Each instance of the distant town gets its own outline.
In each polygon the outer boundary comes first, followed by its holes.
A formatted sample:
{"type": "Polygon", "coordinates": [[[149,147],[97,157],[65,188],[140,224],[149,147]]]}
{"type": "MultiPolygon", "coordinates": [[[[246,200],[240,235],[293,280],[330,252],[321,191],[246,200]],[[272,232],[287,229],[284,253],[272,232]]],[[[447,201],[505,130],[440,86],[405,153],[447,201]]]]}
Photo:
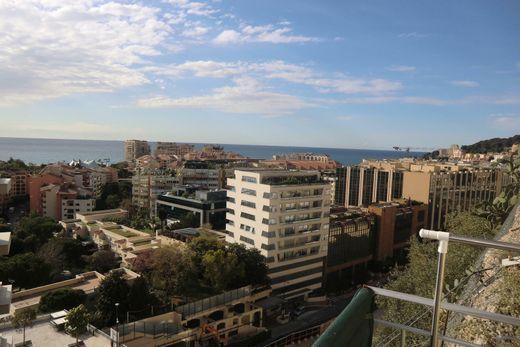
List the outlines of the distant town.
{"type": "MultiPolygon", "coordinates": [[[[453,216],[471,212],[497,201],[514,178],[506,165],[515,159],[519,149],[518,143],[501,152],[468,153],[456,144],[421,157],[392,160],[365,160],[357,165],[343,166],[325,154],[311,153],[279,154],[268,160],[251,159],[238,153],[227,152],[223,146],[207,144],[197,151],[193,145],[159,141],[153,154],[147,141],[129,140],[124,143],[125,162],[109,165],[100,161],[76,161],[33,166],[16,159],[0,161],[0,272],[0,310],[4,321],[14,324],[2,334],[0,341],[12,341],[16,326],[32,336],[53,336],[64,329],[66,319],[80,304],[87,321],[91,346],[133,346],[281,346],[316,339],[345,307],[360,284],[383,286],[392,280],[391,270],[408,265],[411,245],[421,229],[446,230],[453,216]],[[43,323],[31,328],[35,320],[43,323]]],[[[55,335],[67,345],[65,335],[55,335]]]]}

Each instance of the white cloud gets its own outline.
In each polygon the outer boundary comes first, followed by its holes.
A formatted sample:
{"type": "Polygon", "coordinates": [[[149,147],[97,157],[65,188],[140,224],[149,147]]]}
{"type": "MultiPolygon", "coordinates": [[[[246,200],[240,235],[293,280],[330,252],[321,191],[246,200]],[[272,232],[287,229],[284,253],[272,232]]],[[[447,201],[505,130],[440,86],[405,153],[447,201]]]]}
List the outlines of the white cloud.
{"type": "Polygon", "coordinates": [[[203,36],[208,33],[210,29],[208,27],[200,26],[194,26],[186,29],[182,32],[182,36],[190,38],[199,38],[203,36]]]}
{"type": "Polygon", "coordinates": [[[32,0],[21,2],[0,2],[0,105],[10,105],[78,93],[108,92],[127,87],[148,83],[148,78],[134,66],[146,63],[148,58],[160,55],[160,47],[172,29],[160,19],[159,9],[142,5],[111,2],[107,3],[88,1],[67,1],[32,0]]]}
{"type": "Polygon", "coordinates": [[[380,94],[391,93],[402,89],[402,84],[397,81],[392,81],[384,79],[368,79],[347,77],[333,78],[327,78],[307,67],[299,65],[291,64],[278,60],[262,63],[230,62],[204,61],[188,61],[182,64],[176,65],[170,65],[159,68],[150,68],[150,70],[159,75],[180,77],[187,73],[193,74],[198,77],[204,77],[223,78],[227,77],[255,75],[257,79],[280,79],[291,83],[307,85],[323,93],[366,94],[380,94]]]}
{"type": "Polygon", "coordinates": [[[455,80],[450,82],[452,85],[462,87],[474,88],[479,86],[479,83],[475,81],[465,80],[455,80]]]}
{"type": "Polygon", "coordinates": [[[406,32],[404,33],[400,33],[398,36],[398,38],[423,38],[428,36],[428,35],[420,33],[414,32],[406,32]]]}
{"type": "Polygon", "coordinates": [[[509,130],[515,130],[520,129],[520,116],[506,113],[507,114],[501,113],[497,113],[499,114],[492,114],[490,115],[493,126],[500,129],[509,130]]]}
{"type": "Polygon", "coordinates": [[[145,108],[185,108],[212,109],[224,112],[235,113],[257,114],[272,115],[280,115],[289,114],[303,108],[314,106],[314,105],[298,97],[286,94],[272,92],[263,87],[255,80],[251,78],[234,79],[235,84],[231,86],[222,87],[214,89],[212,94],[206,95],[175,99],[164,96],[138,100],[137,106],[145,108]]]}
{"type": "Polygon", "coordinates": [[[241,37],[240,33],[234,30],[223,30],[213,41],[213,43],[217,44],[222,45],[240,42],[241,41],[241,37]]]}
{"type": "Polygon", "coordinates": [[[72,121],[65,124],[56,123],[52,124],[45,122],[34,122],[26,123],[4,122],[2,129],[2,134],[5,136],[13,133],[17,134],[36,133],[41,135],[47,133],[75,136],[80,136],[86,134],[117,135],[122,133],[129,134],[137,134],[143,131],[139,128],[118,127],[116,128],[109,124],[105,124],[88,122],[76,122],[72,121]]]}
{"type": "Polygon", "coordinates": [[[398,72],[412,72],[416,70],[416,67],[412,66],[402,65],[396,65],[385,68],[389,71],[398,72]]]}
{"type": "Polygon", "coordinates": [[[175,6],[185,12],[185,14],[192,15],[202,16],[207,17],[215,14],[219,11],[210,6],[209,4],[203,2],[199,2],[187,0],[162,0],[165,2],[175,6]]]}
{"type": "Polygon", "coordinates": [[[213,43],[219,45],[239,44],[260,42],[277,44],[294,43],[303,43],[320,41],[317,38],[299,35],[294,35],[291,33],[292,29],[287,26],[283,26],[278,28],[272,25],[254,26],[248,25],[241,28],[240,31],[234,30],[224,30],[214,38],[213,43]]]}

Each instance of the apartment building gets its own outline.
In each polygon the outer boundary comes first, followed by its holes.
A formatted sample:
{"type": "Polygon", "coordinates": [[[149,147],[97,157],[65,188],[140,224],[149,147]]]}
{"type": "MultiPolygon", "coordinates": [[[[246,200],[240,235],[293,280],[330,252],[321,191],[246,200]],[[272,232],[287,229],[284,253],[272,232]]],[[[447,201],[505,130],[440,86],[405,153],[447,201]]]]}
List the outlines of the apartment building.
{"type": "Polygon", "coordinates": [[[90,212],[94,210],[96,201],[93,197],[92,193],[90,190],[79,187],[72,183],[65,183],[61,184],[50,184],[45,186],[40,189],[41,213],[43,215],[58,220],[75,219],[75,213],[80,212],[90,212]]]}
{"type": "Polygon", "coordinates": [[[157,142],[157,147],[154,153],[156,157],[157,156],[161,155],[178,156],[182,158],[185,154],[191,153],[195,151],[195,146],[191,144],[180,144],[173,142],[157,142]]]}
{"type": "Polygon", "coordinates": [[[341,206],[353,207],[360,206],[367,206],[373,203],[391,201],[402,197],[403,181],[403,172],[397,170],[381,168],[358,166],[350,166],[336,169],[337,180],[335,187],[335,204],[341,206]]]}
{"type": "Polygon", "coordinates": [[[228,180],[228,208],[227,241],[240,243],[248,247],[257,248],[266,257],[273,290],[273,294],[282,296],[288,299],[305,296],[322,286],[323,260],[327,253],[327,239],[329,223],[330,195],[330,185],[322,180],[319,172],[315,171],[251,170],[235,170],[235,177],[228,180]]]}
{"type": "Polygon", "coordinates": [[[363,206],[385,202],[390,202],[402,198],[414,200],[429,205],[429,222],[427,226],[432,229],[441,230],[445,228],[446,217],[449,213],[457,211],[469,211],[478,203],[484,201],[492,201],[502,189],[507,180],[506,176],[499,168],[484,168],[476,166],[437,162],[406,160],[396,161],[366,161],[359,165],[338,169],[335,193],[335,204],[348,207],[363,206]]]}
{"type": "Polygon", "coordinates": [[[147,141],[137,140],[126,140],[124,146],[124,155],[125,161],[129,162],[133,162],[138,158],[151,153],[150,151],[150,147],[147,141]]]}
{"type": "Polygon", "coordinates": [[[374,204],[368,207],[368,212],[374,216],[376,220],[377,235],[376,240],[374,258],[378,262],[383,263],[387,260],[396,258],[409,244],[411,237],[419,234],[420,229],[427,227],[428,213],[428,205],[423,203],[403,200],[386,203],[374,204]]]}
{"type": "Polygon", "coordinates": [[[6,208],[12,197],[12,179],[10,178],[0,178],[0,213],[1,215],[3,209],[6,208]]]}
{"type": "Polygon", "coordinates": [[[27,196],[29,191],[28,186],[28,180],[29,174],[26,172],[16,172],[11,175],[12,187],[12,196],[14,197],[18,197],[27,196]]]}
{"type": "Polygon", "coordinates": [[[151,212],[155,210],[155,203],[158,196],[172,190],[175,185],[179,184],[179,179],[171,174],[167,174],[162,171],[144,170],[145,171],[137,170],[136,174],[132,177],[132,204],[137,207],[147,209],[151,212]]]}

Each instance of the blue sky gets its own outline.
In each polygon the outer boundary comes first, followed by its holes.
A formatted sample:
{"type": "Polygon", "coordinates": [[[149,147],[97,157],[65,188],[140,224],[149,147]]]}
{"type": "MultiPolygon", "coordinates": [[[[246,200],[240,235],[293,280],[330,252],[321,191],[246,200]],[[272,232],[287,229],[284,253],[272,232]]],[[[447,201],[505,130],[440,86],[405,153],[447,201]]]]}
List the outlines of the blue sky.
{"type": "Polygon", "coordinates": [[[207,1],[174,0],[156,1],[48,0],[0,1],[0,136],[97,139],[139,138],[152,140],[313,146],[351,148],[389,148],[393,146],[432,147],[471,143],[485,138],[509,136],[520,132],[520,1],[313,1],[295,0],[273,1],[207,1]]]}

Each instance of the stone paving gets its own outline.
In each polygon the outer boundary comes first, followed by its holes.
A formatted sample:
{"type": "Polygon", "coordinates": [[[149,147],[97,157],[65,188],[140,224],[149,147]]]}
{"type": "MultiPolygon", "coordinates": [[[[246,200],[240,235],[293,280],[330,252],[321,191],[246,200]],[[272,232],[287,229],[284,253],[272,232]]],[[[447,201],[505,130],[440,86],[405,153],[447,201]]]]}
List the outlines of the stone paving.
{"type": "MultiPolygon", "coordinates": [[[[59,332],[52,327],[49,322],[43,322],[35,325],[31,328],[26,328],[26,340],[31,340],[34,347],[65,347],[76,341],[74,338],[61,331],[59,332]]],[[[87,347],[110,347],[110,341],[104,337],[94,336],[88,333],[80,337],[84,342],[87,347]]],[[[23,332],[15,329],[12,329],[1,332],[0,336],[6,338],[8,343],[14,342],[16,344],[23,341],[23,332]]]]}

